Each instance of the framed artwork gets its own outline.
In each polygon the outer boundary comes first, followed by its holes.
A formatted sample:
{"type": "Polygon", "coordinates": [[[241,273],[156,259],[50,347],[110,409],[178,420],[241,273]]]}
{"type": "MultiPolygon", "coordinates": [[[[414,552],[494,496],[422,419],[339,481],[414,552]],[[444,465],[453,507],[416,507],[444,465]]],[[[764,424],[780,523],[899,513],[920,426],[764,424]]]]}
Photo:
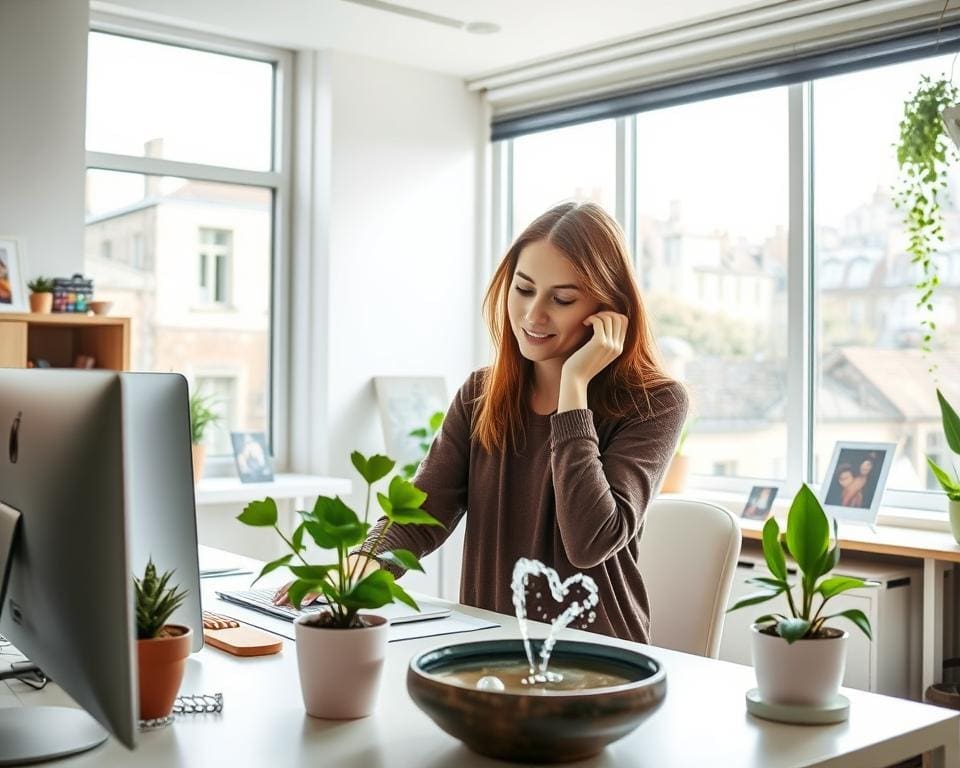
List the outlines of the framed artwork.
{"type": "Polygon", "coordinates": [[[242,483],[253,483],[272,482],[274,478],[272,461],[264,432],[231,432],[231,440],[238,474],[242,483]]]}
{"type": "Polygon", "coordinates": [[[753,486],[750,493],[746,504],[741,513],[742,518],[762,521],[767,519],[771,513],[773,504],[779,489],[775,486],[753,486]]]}
{"type": "Polygon", "coordinates": [[[871,525],[875,522],[887,476],[892,462],[896,447],[895,443],[841,442],[836,443],[821,489],[821,499],[826,512],[838,520],[861,522],[871,525]]]}
{"type": "Polygon", "coordinates": [[[23,277],[20,249],[17,241],[13,239],[0,237],[0,312],[28,312],[28,306],[26,286],[23,277]]]}
{"type": "Polygon", "coordinates": [[[410,435],[411,431],[427,426],[431,415],[438,411],[445,413],[449,405],[444,377],[411,377],[379,376],[374,378],[374,382],[384,436],[386,454],[401,467],[417,461],[423,456],[419,438],[410,435]]]}

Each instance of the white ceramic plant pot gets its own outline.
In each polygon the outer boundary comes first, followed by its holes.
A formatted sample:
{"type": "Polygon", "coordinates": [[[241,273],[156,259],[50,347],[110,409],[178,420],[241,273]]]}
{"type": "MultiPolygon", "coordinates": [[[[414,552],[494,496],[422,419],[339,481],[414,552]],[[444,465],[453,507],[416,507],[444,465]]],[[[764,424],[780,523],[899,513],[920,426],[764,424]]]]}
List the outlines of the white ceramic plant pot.
{"type": "Polygon", "coordinates": [[[844,674],[848,633],[844,631],[838,637],[799,640],[789,644],[779,636],[764,634],[755,623],[752,627],[752,655],[760,695],[765,703],[813,706],[823,706],[832,702],[837,695],[844,674]]]}
{"type": "Polygon", "coordinates": [[[951,499],[952,500],[948,500],[948,506],[949,518],[953,535],[956,541],[960,544],[960,501],[956,501],[951,499]]]}
{"type": "Polygon", "coordinates": [[[313,717],[328,719],[352,719],[368,716],[375,708],[382,668],[386,654],[388,621],[380,616],[365,616],[371,626],[353,629],[339,629],[314,626],[309,623],[311,616],[306,614],[295,621],[295,636],[301,689],[306,712],[313,717]]]}

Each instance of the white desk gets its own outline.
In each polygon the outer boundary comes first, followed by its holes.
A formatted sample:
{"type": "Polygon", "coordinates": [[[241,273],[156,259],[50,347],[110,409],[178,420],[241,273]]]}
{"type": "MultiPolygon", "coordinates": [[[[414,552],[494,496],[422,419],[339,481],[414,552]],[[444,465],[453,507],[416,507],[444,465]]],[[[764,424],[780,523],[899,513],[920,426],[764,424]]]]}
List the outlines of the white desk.
{"type": "MultiPolygon", "coordinates": [[[[440,729],[412,703],[405,689],[405,674],[410,657],[421,650],[445,644],[518,636],[515,619],[459,606],[458,610],[480,617],[496,617],[502,627],[459,635],[390,643],[377,710],[371,717],[354,721],[319,721],[306,716],[301,702],[294,644],[286,640],[281,655],[243,660],[208,647],[189,660],[183,693],[223,692],[226,706],[222,715],[186,715],[164,730],[141,734],[138,750],[132,754],[112,740],[91,752],[58,762],[57,766],[109,768],[132,765],[148,768],[219,765],[326,766],[341,768],[472,768],[508,765],[476,755],[440,729]]],[[[638,729],[593,759],[577,765],[694,768],[705,766],[779,768],[802,766],[853,768],[885,766],[929,750],[933,768],[960,766],[960,713],[851,689],[844,691],[852,703],[849,722],[830,726],[793,726],[763,721],[745,713],[743,693],[755,684],[751,668],[646,646],[639,646],[571,629],[563,636],[635,647],[659,659],[667,669],[668,694],[661,708],[638,729]]],[[[39,693],[13,682],[11,686],[23,704],[64,704],[67,697],[52,684],[39,693]]],[[[12,702],[0,695],[0,706],[12,702]]]]}

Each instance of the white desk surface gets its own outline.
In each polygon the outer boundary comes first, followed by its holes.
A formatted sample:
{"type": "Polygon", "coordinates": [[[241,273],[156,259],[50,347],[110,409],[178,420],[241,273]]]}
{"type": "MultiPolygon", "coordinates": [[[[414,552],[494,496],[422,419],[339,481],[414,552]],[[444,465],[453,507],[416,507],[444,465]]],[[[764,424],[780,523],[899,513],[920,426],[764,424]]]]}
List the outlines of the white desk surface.
{"type": "Polygon", "coordinates": [[[198,505],[211,504],[247,502],[271,496],[278,499],[309,497],[320,495],[347,495],[351,492],[352,484],[349,479],[332,477],[297,474],[277,474],[273,482],[263,483],[242,483],[238,477],[218,477],[201,479],[196,488],[196,501],[198,505]]]}
{"type": "MultiPolygon", "coordinates": [[[[133,754],[111,739],[101,748],[58,762],[57,766],[110,768],[122,766],[326,766],[341,768],[470,768],[509,765],[476,755],[437,727],[409,698],[404,681],[411,655],[439,645],[518,636],[515,618],[457,605],[466,614],[499,620],[501,627],[462,634],[389,643],[377,710],[371,717],[352,721],[321,721],[306,716],[301,700],[294,643],[286,639],[281,654],[244,660],[207,647],[189,660],[182,693],[224,693],[224,713],[182,716],[166,729],[141,734],[138,747],[133,754]]],[[[960,766],[960,712],[845,688],[852,705],[847,723],[825,726],[784,725],[754,718],[745,711],[744,692],[755,685],[752,668],[647,646],[640,646],[582,631],[568,630],[561,636],[634,647],[660,660],[667,669],[668,694],[660,709],[634,732],[578,766],[634,766],[638,768],[701,768],[705,766],[772,768],[815,766],[859,768],[889,765],[925,751],[937,749],[930,766],[960,766]]],[[[38,693],[19,683],[8,683],[21,704],[69,704],[66,695],[52,684],[38,693]]],[[[16,704],[0,685],[0,706],[16,704]]],[[[220,604],[206,607],[230,612],[220,604]]]]}

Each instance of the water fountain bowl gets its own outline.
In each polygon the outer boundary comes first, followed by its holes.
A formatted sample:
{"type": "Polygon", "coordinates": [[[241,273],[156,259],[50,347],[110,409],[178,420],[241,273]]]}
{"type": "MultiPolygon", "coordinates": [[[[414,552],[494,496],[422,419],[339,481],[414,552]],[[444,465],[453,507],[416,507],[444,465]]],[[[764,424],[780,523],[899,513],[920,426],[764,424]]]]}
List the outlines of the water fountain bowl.
{"type": "MultiPolygon", "coordinates": [[[[611,670],[631,678],[629,682],[609,687],[535,693],[485,690],[468,687],[444,676],[445,672],[480,662],[487,664],[526,661],[521,639],[473,642],[439,647],[412,657],[407,674],[407,689],[412,699],[438,726],[476,752],[490,757],[516,761],[552,763],[575,761],[595,755],[636,728],[659,707],[666,695],[666,674],[660,662],[641,653],[617,646],[575,641],[557,641],[550,663],[584,664],[594,668],[609,666],[611,670]]],[[[540,651],[540,641],[531,640],[536,655],[540,651]]]]}

